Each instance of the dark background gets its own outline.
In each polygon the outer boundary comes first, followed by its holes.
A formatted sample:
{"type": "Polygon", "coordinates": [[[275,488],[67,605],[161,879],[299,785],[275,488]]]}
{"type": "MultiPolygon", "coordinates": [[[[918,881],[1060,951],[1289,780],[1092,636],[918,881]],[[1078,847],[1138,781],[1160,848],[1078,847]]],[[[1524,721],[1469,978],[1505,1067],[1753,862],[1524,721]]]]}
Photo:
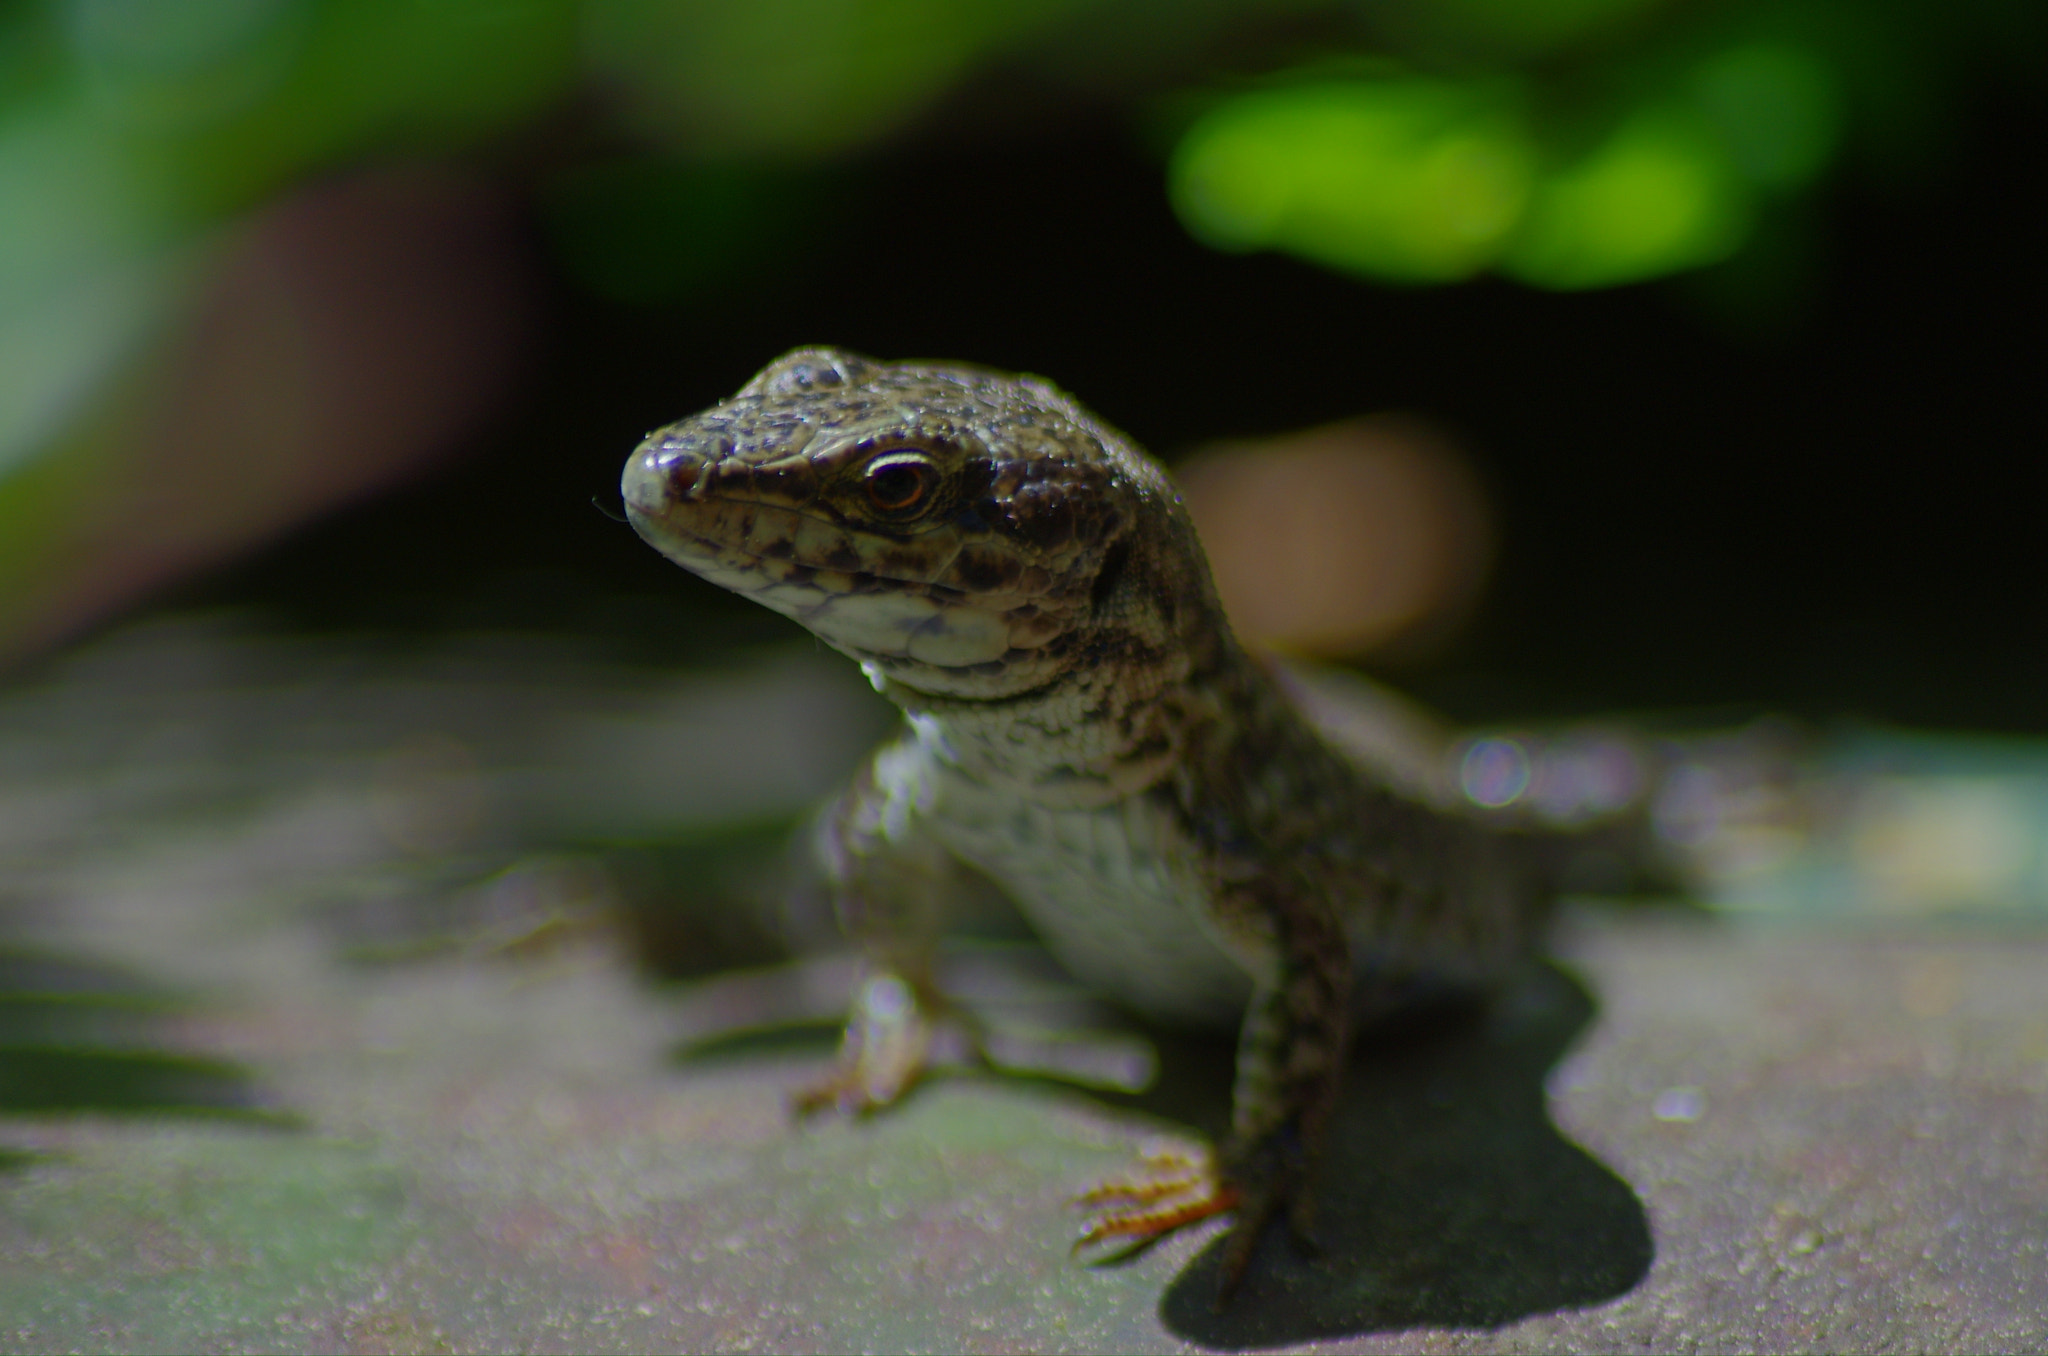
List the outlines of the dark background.
{"type": "Polygon", "coordinates": [[[2044,420],[2043,99],[2011,86],[1964,100],[1944,149],[1903,182],[1847,175],[1784,213],[1763,245],[1700,275],[1594,292],[1553,295],[1494,280],[1426,290],[1373,286],[1278,255],[1222,255],[1192,241],[1167,208],[1153,151],[1113,109],[1083,109],[963,136],[945,106],[894,143],[772,188],[785,221],[677,303],[609,303],[560,273],[545,246],[545,203],[529,194],[523,227],[544,321],[517,390],[431,478],[346,510],[173,593],[160,606],[253,605],[290,624],[320,627],[542,627],[587,632],[632,658],[680,657],[732,636],[776,637],[786,628],[675,570],[594,509],[641,432],[723,397],[783,348],[826,341],[889,357],[954,357],[1048,374],[1166,459],[1202,439],[1282,431],[1371,409],[1419,410],[1458,431],[1481,463],[1503,525],[1502,551],[1477,619],[1447,651],[1390,676],[1465,720],[1639,708],[1746,706],[1946,727],[2047,731],[2048,565],[2042,523],[2044,420]]]}

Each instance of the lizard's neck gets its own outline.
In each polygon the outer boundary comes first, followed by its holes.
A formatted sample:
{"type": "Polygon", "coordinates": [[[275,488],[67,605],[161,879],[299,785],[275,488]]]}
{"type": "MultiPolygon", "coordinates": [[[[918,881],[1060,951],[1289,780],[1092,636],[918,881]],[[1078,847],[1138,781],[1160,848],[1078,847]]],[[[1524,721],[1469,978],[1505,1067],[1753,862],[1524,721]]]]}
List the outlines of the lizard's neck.
{"type": "Polygon", "coordinates": [[[1206,742],[1219,723],[1229,724],[1252,665],[1231,634],[1191,531],[1176,511],[1166,523],[1148,523],[1104,572],[1088,622],[1065,640],[1069,660],[1052,680],[1021,692],[987,699],[924,693],[885,676],[876,685],[903,710],[934,755],[976,779],[999,784],[1044,803],[1077,806],[1105,804],[1149,791],[1179,772],[1190,749],[1206,742]]]}

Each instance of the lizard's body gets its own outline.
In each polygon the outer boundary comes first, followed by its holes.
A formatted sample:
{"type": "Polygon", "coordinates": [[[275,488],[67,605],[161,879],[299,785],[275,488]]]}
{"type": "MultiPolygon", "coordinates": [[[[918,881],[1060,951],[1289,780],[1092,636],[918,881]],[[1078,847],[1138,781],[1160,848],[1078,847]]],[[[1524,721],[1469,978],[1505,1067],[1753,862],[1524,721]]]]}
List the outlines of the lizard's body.
{"type": "MultiPolygon", "coordinates": [[[[1519,841],[1424,809],[1374,786],[1369,773],[1329,748],[1248,657],[1228,646],[1229,674],[1193,673],[1169,689],[1176,705],[1204,708],[1206,719],[1188,719],[1174,768],[1153,781],[1149,767],[1123,785],[1061,775],[1086,757],[1076,746],[1093,741],[1070,711],[1081,704],[1066,686],[989,710],[892,692],[914,716],[906,733],[879,755],[869,775],[875,806],[903,806],[937,845],[1002,885],[1073,974],[1126,1005],[1167,1023],[1229,1027],[1242,1018],[1257,982],[1278,983],[1270,941],[1255,916],[1232,910],[1231,875],[1290,869],[1332,904],[1353,968],[1372,967],[1372,983],[1352,995],[1353,1007],[1379,1008],[1405,978],[1478,985],[1530,949],[1547,899],[1531,892],[1540,863],[1519,841]],[[1226,766],[1244,795],[1223,794],[1195,768],[1226,766]],[[1017,728],[1032,732],[1028,755],[1008,738],[1017,728]]],[[[1109,740],[1110,758],[1121,758],[1135,740],[1109,740]]]]}
{"type": "Polygon", "coordinates": [[[1012,895],[1070,970],[1111,997],[1165,1021],[1242,1024],[1231,1136],[1205,1204],[1191,1210],[1130,1212],[1097,1234],[1142,1235],[1235,1204],[1241,1219],[1227,1276],[1241,1270],[1254,1237],[1277,1210],[1297,1205],[1339,1083],[1348,1035],[1358,1015],[1389,1006],[1414,983],[1482,985],[1533,948],[1552,904],[1552,875],[1538,838],[1402,796],[1326,742],[1229,631],[1192,527],[1168,477],[1138,450],[1048,383],[970,368],[877,363],[833,349],[787,354],[726,403],[651,434],[627,465],[623,491],[635,528],[679,564],[794,617],[853,658],[909,718],[903,736],[877,753],[831,818],[827,845],[849,931],[867,948],[874,974],[849,1026],[847,1064],[824,1098],[857,1109],[893,1101],[922,1066],[929,1019],[944,1008],[928,972],[950,862],[977,867],[1012,895]]]}

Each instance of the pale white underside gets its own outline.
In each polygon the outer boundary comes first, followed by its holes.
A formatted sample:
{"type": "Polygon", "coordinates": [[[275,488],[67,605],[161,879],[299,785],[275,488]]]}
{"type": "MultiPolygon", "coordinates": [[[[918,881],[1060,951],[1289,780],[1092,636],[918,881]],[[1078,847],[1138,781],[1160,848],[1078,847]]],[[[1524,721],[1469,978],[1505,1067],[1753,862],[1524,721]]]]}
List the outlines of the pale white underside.
{"type": "Polygon", "coordinates": [[[1054,953],[1082,982],[1121,1004],[1170,1023],[1232,1028],[1245,1010],[1252,983],[1244,965],[1227,950],[1208,913],[1205,888],[1194,867],[1199,855],[1165,810],[1143,795],[1094,806],[1053,806],[1020,794],[1013,784],[992,784],[969,774],[947,755],[943,729],[935,721],[914,720],[918,736],[875,764],[877,789],[903,811],[903,828],[917,827],[1000,885],[1022,909],[1054,953]]]}

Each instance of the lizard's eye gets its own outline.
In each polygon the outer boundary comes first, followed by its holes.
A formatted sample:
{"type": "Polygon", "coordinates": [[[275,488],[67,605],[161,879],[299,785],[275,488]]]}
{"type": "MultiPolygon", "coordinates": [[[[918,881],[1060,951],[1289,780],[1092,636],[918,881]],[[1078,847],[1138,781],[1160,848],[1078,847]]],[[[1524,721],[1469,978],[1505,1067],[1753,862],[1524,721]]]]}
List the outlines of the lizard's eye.
{"type": "Polygon", "coordinates": [[[879,513],[892,519],[905,520],[918,516],[928,508],[940,481],[940,472],[923,453],[905,450],[883,454],[870,463],[864,474],[864,487],[868,502],[879,513]]]}

